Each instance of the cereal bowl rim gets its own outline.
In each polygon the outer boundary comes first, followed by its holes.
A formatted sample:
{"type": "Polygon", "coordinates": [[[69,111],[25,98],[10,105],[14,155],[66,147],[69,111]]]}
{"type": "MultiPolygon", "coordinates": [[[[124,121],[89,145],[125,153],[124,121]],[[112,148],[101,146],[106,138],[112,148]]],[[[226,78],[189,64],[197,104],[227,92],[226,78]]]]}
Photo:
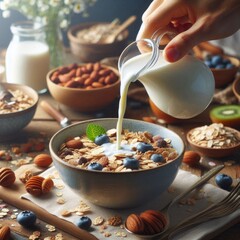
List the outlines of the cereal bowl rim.
{"type": "MultiPolygon", "coordinates": [[[[240,150],[240,142],[237,144],[231,147],[215,148],[204,147],[199,145],[195,143],[191,140],[190,135],[193,131],[199,128],[200,127],[195,127],[197,128],[194,128],[188,131],[186,137],[187,135],[187,141],[192,145],[199,149],[203,149],[204,151],[204,149],[212,151],[219,151],[230,150],[234,150],[239,148],[240,150]]],[[[223,126],[226,128],[231,130],[235,132],[240,136],[240,131],[237,130],[237,129],[226,126],[223,126]]]]}
{"type": "Polygon", "coordinates": [[[123,33],[127,33],[126,34],[122,40],[113,42],[111,43],[94,43],[82,42],[78,39],[74,33],[76,33],[76,30],[78,30],[78,28],[82,26],[87,26],[81,29],[86,29],[86,27],[89,27],[98,24],[107,24],[111,22],[104,22],[98,21],[100,22],[95,21],[97,22],[87,22],[78,24],[71,26],[67,32],[67,35],[70,40],[71,41],[75,43],[80,44],[84,46],[95,46],[99,45],[106,46],[111,46],[117,43],[123,42],[124,41],[128,38],[129,32],[127,29],[123,31],[123,33]]]}
{"type": "MultiPolygon", "coordinates": [[[[2,119],[12,117],[15,115],[22,115],[24,113],[31,111],[35,108],[36,108],[39,100],[39,96],[37,92],[32,88],[31,87],[26,85],[20,84],[10,83],[4,82],[2,83],[5,87],[10,86],[16,87],[16,89],[20,89],[17,87],[20,87],[21,89],[27,89],[32,92],[32,93],[34,96],[33,101],[34,99],[34,103],[29,107],[25,109],[18,111],[4,114],[0,114],[0,119],[2,119]]],[[[22,90],[24,93],[25,94],[27,93],[23,90],[22,90]]]]}
{"type": "MultiPolygon", "coordinates": [[[[48,72],[46,76],[47,82],[48,83],[53,85],[60,89],[63,89],[71,91],[86,92],[94,92],[112,88],[118,85],[120,85],[120,77],[119,73],[117,69],[111,66],[109,66],[105,64],[101,64],[101,66],[107,67],[114,71],[117,76],[118,76],[118,80],[115,82],[111,84],[98,88],[88,89],[78,88],[74,88],[62,86],[58,84],[57,84],[50,80],[50,77],[59,67],[53,69],[48,72]]],[[[81,64],[78,64],[78,66],[82,66],[87,64],[85,63],[81,64]]]]}
{"type": "MultiPolygon", "coordinates": [[[[164,168],[162,167],[167,166],[174,163],[177,159],[182,158],[185,150],[185,145],[181,137],[176,133],[174,131],[162,126],[158,125],[159,129],[164,129],[170,132],[175,135],[175,136],[181,144],[182,150],[181,152],[178,152],[178,156],[173,160],[171,161],[154,168],[137,170],[136,171],[124,172],[113,172],[103,171],[91,170],[80,168],[78,168],[64,161],[57,155],[53,149],[53,143],[57,136],[59,135],[67,129],[74,127],[77,125],[80,125],[84,123],[89,123],[99,121],[117,121],[117,118],[103,118],[99,119],[94,119],[86,120],[72,124],[56,132],[51,138],[49,142],[49,146],[50,154],[54,156],[53,159],[53,163],[55,160],[68,167],[69,167],[75,170],[84,171],[84,172],[88,172],[91,174],[105,174],[103,175],[110,174],[125,174],[123,175],[132,174],[142,174],[143,172],[150,171],[158,171],[159,168],[164,168]]],[[[147,125],[152,126],[156,126],[156,124],[145,122],[140,120],[130,119],[124,118],[124,120],[129,121],[147,124],[147,125]]]]}

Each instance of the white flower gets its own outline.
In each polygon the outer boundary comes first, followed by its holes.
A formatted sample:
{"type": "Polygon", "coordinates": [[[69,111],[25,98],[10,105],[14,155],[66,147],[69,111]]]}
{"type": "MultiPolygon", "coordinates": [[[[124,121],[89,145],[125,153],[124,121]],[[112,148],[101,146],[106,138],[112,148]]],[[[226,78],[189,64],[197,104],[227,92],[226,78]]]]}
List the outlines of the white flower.
{"type": "Polygon", "coordinates": [[[10,15],[10,11],[8,10],[6,10],[2,12],[2,17],[4,18],[8,18],[10,15]]]}
{"type": "Polygon", "coordinates": [[[66,28],[70,23],[70,18],[72,13],[80,13],[84,16],[86,16],[86,8],[96,2],[96,0],[0,0],[0,13],[1,11],[4,18],[9,17],[10,13],[10,10],[14,9],[18,11],[22,14],[29,19],[34,19],[32,20],[40,21],[44,23],[55,22],[59,23],[60,27],[66,28]]]}

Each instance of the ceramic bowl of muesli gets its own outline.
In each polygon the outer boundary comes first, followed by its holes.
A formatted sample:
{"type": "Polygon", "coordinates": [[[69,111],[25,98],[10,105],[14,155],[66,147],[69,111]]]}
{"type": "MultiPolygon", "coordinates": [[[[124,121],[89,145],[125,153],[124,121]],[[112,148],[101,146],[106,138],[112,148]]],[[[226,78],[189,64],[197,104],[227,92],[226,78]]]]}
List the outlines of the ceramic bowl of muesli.
{"type": "Polygon", "coordinates": [[[240,132],[233,128],[225,126],[221,123],[214,123],[210,125],[206,125],[194,128],[190,130],[187,134],[187,139],[192,149],[198,152],[204,156],[216,158],[220,158],[232,155],[240,152],[240,132]]]}
{"type": "Polygon", "coordinates": [[[5,98],[0,99],[0,141],[4,141],[12,138],[18,136],[19,131],[26,127],[30,122],[35,114],[39,98],[37,92],[29,86],[18,84],[9,83],[3,82],[5,83],[1,83],[7,91],[9,91],[13,96],[10,103],[6,102],[5,98]]]}
{"type": "Polygon", "coordinates": [[[181,138],[174,132],[162,126],[137,120],[129,119],[124,119],[121,137],[121,143],[118,148],[116,133],[117,119],[113,118],[89,120],[73,124],[65,128],[60,130],[51,138],[49,146],[50,151],[54,164],[62,179],[68,186],[80,196],[89,201],[97,205],[109,208],[128,208],[138,206],[152,200],[168,189],[175,178],[182,160],[184,149],[184,144],[181,138]]]}

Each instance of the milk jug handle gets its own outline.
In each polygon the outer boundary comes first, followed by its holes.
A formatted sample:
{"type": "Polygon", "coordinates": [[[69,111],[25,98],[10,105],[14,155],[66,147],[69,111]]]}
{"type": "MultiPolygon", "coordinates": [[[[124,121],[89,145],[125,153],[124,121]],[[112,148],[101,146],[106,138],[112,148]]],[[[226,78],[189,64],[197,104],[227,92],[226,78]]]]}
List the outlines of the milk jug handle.
{"type": "Polygon", "coordinates": [[[177,32],[173,29],[169,27],[167,27],[165,28],[156,30],[153,34],[151,38],[155,43],[158,47],[159,46],[162,39],[165,35],[168,35],[171,39],[175,37],[177,34],[177,32]]]}
{"type": "Polygon", "coordinates": [[[151,39],[154,43],[154,46],[152,60],[148,68],[152,68],[150,67],[154,66],[158,59],[160,54],[159,46],[162,39],[165,35],[168,35],[171,39],[178,34],[177,33],[177,32],[172,29],[171,30],[168,26],[167,28],[159,29],[154,32],[151,38],[151,39]]]}

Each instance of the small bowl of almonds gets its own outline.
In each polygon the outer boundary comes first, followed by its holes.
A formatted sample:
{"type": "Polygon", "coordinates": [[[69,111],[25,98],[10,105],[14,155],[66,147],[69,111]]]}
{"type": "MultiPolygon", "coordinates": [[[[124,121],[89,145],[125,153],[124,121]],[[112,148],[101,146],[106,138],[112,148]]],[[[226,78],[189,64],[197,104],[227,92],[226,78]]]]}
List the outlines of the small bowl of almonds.
{"type": "Polygon", "coordinates": [[[4,140],[12,138],[17,136],[17,133],[29,124],[33,117],[35,113],[37,107],[38,101],[38,96],[37,92],[28,86],[24,85],[8,83],[3,82],[5,83],[1,83],[8,92],[12,94],[11,101],[7,102],[3,94],[0,100],[0,140],[4,140]]]}
{"type": "Polygon", "coordinates": [[[120,83],[118,70],[110,66],[102,64],[98,62],[96,63],[88,63],[80,65],[76,64],[72,64],[64,66],[59,67],[50,71],[47,75],[47,82],[48,88],[53,98],[58,102],[74,110],[85,112],[92,112],[100,110],[106,107],[112,103],[119,95],[120,89],[120,83]]]}
{"type": "Polygon", "coordinates": [[[225,157],[233,154],[240,150],[240,132],[236,129],[224,126],[222,123],[214,123],[212,124],[194,128],[190,130],[187,134],[187,139],[192,149],[200,153],[201,155],[209,157],[218,158],[225,157]]]}

